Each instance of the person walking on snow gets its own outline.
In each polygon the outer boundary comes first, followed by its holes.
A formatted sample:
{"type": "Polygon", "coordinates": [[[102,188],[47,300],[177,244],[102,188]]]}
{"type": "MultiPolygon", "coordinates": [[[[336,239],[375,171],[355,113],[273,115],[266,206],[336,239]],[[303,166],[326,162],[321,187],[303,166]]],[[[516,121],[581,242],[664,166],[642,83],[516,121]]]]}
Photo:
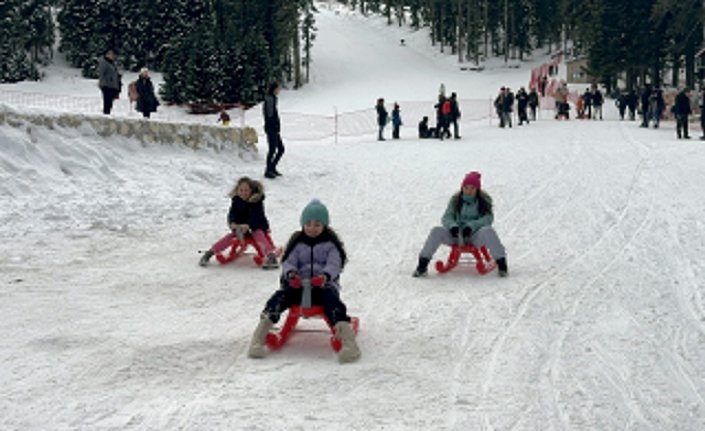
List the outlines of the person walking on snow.
{"type": "Polygon", "coordinates": [[[346,253],[342,242],[336,233],[329,225],[329,214],[327,209],[319,200],[313,200],[303,209],[300,219],[301,229],[293,233],[283,253],[280,287],[269,299],[260,315],[260,319],[249,345],[248,355],[252,358],[262,358],[266,356],[266,337],[274,324],[278,322],[283,312],[293,305],[301,304],[303,297],[302,279],[306,279],[312,284],[311,305],[322,306],[325,317],[334,329],[335,335],[342,343],[342,347],[338,353],[338,360],[342,363],[353,362],[361,356],[345,305],[340,298],[340,275],[347,261],[346,253]]]}
{"type": "Polygon", "coordinates": [[[277,169],[278,164],[285,151],[282,139],[280,135],[281,125],[277,107],[280,88],[278,82],[273,82],[269,87],[265,96],[263,105],[264,127],[267,138],[268,146],[268,152],[266,158],[266,168],[264,176],[267,178],[272,179],[282,175],[277,169]]]}
{"type": "Polygon", "coordinates": [[[432,228],[419,255],[417,267],[413,274],[414,277],[425,277],[428,273],[428,265],[440,245],[471,244],[476,247],[486,246],[490,252],[491,256],[495,259],[500,277],[506,277],[508,273],[505,249],[492,226],[494,218],[491,198],[481,187],[481,173],[473,171],[465,175],[461,185],[461,190],[452,196],[441,220],[442,225],[432,228]]]}
{"type": "Polygon", "coordinates": [[[245,176],[240,178],[233,189],[229,194],[231,198],[231,206],[227,218],[228,226],[231,231],[218,241],[204,253],[199,262],[199,266],[206,266],[213,255],[222,252],[232,245],[235,238],[251,235],[254,240],[266,256],[266,260],[262,266],[263,269],[274,269],[279,267],[273,245],[267,236],[269,228],[269,223],[265,214],[264,203],[264,186],[259,182],[245,176]]]}

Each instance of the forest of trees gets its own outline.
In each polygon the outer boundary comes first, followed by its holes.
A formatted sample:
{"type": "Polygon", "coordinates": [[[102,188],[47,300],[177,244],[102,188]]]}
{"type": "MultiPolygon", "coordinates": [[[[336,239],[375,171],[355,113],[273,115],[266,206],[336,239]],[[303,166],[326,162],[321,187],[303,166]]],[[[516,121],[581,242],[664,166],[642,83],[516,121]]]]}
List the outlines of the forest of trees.
{"type": "MultiPolygon", "coordinates": [[[[115,50],[121,67],[134,72],[143,66],[163,72],[165,81],[160,93],[166,101],[177,103],[256,103],[262,96],[262,89],[273,79],[299,87],[307,81],[315,35],[315,0],[6,0],[0,3],[0,83],[40,78],[40,66],[50,61],[56,24],[61,37],[60,48],[71,65],[81,68],[86,77],[95,77],[98,56],[109,47],[115,50]]],[[[520,61],[538,49],[545,53],[565,50],[588,59],[588,73],[610,88],[620,78],[630,87],[648,82],[661,84],[666,71],[674,71],[666,84],[679,85],[680,71],[684,71],[687,85],[692,86],[703,78],[696,55],[703,45],[703,0],[337,0],[364,14],[384,15],[390,25],[408,25],[415,29],[428,28],[433,46],[457,57],[459,62],[480,64],[492,56],[520,61]]]]}
{"type": "Polygon", "coordinates": [[[409,25],[415,28],[429,27],[433,44],[441,50],[457,55],[459,60],[479,64],[486,59],[495,56],[520,60],[536,49],[554,52],[560,49],[588,59],[588,73],[609,88],[621,77],[629,88],[646,82],[678,86],[679,71],[684,69],[687,86],[693,87],[702,72],[696,63],[696,54],[703,44],[703,0],[338,0],[366,14],[379,14],[386,17],[390,25],[409,25]],[[664,70],[672,70],[672,82],[663,83],[664,70]]]}

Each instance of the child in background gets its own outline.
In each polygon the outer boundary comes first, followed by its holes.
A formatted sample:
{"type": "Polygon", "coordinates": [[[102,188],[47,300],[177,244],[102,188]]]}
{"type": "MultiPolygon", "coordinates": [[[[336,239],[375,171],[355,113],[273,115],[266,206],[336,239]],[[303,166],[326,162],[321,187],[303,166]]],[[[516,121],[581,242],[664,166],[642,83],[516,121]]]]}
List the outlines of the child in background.
{"type": "Polygon", "coordinates": [[[392,137],[394,139],[400,139],[400,127],[402,124],[402,120],[400,114],[400,109],[399,105],[395,102],[391,115],[393,128],[392,137]]]}
{"type": "Polygon", "coordinates": [[[264,188],[262,184],[245,176],[240,178],[229,195],[233,199],[228,215],[228,225],[231,231],[205,252],[199,262],[200,266],[206,266],[214,254],[219,253],[226,249],[232,244],[235,237],[249,233],[260,248],[266,254],[266,259],[263,265],[263,269],[275,269],[279,266],[273,246],[266,236],[269,227],[269,223],[264,211],[264,188]]]}
{"type": "Polygon", "coordinates": [[[228,127],[230,123],[231,119],[228,113],[224,110],[222,111],[221,112],[219,118],[217,121],[217,122],[221,122],[223,126],[228,127]]]}
{"type": "Polygon", "coordinates": [[[303,289],[299,287],[302,279],[309,279],[313,288],[311,298],[312,305],[319,305],[323,307],[324,315],[335,330],[335,336],[342,341],[342,347],[338,354],[338,358],[341,363],[356,361],[361,354],[344,304],[340,298],[340,274],[347,260],[343,244],[336,233],[329,226],[329,216],[327,208],[318,200],[313,200],[304,209],[301,215],[300,222],[302,229],[293,233],[285,249],[282,260],[281,286],[270,298],[261,314],[259,323],[253,335],[249,348],[248,355],[253,358],[263,358],[266,354],[266,336],[281,317],[281,313],[293,305],[301,303],[303,289]]]}
{"type": "Polygon", "coordinates": [[[492,199],[481,187],[481,173],[473,171],[467,174],[461,184],[461,191],[453,195],[442,218],[442,226],[433,227],[420,253],[417,267],[413,274],[414,277],[422,277],[427,275],[430,261],[440,244],[451,245],[460,243],[471,244],[477,248],[486,246],[497,263],[498,272],[501,277],[506,277],[508,273],[505,249],[491,225],[493,221],[492,199]]]}

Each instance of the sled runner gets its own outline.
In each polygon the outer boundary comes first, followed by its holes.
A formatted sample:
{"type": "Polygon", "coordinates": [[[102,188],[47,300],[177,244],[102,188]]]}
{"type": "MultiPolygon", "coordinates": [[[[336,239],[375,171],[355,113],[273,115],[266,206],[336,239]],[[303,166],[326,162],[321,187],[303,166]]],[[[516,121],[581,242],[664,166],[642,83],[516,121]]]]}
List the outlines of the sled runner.
{"type": "MultiPolygon", "coordinates": [[[[281,328],[275,332],[269,332],[266,337],[266,344],[270,349],[275,350],[279,348],[285,344],[295,329],[301,316],[306,319],[313,317],[323,319],[331,332],[330,342],[332,349],[336,352],[340,351],[342,345],[341,340],[335,336],[335,330],[323,313],[323,306],[310,306],[310,289],[322,286],[313,280],[299,280],[299,285],[304,291],[302,297],[302,304],[289,307],[288,314],[281,328]]],[[[350,324],[356,336],[358,332],[359,319],[356,317],[350,316],[350,324]]]]}
{"type": "Polygon", "coordinates": [[[477,272],[482,275],[492,271],[496,268],[496,262],[493,260],[485,246],[481,246],[479,249],[469,244],[464,245],[452,245],[450,253],[447,258],[446,263],[441,260],[436,261],[436,270],[440,273],[444,273],[448,272],[457,266],[460,261],[463,254],[467,254],[471,255],[468,260],[474,261],[477,272]]]}
{"type": "MultiPolygon", "coordinates": [[[[249,233],[242,236],[233,238],[232,245],[221,253],[217,253],[215,256],[220,264],[226,264],[235,260],[244,254],[247,250],[250,247],[254,248],[256,253],[253,257],[253,261],[257,266],[261,266],[267,258],[263,251],[249,233]]],[[[268,231],[266,234],[266,239],[273,248],[274,244],[268,231]]],[[[278,258],[282,253],[281,247],[279,247],[273,250],[278,258]]]]}

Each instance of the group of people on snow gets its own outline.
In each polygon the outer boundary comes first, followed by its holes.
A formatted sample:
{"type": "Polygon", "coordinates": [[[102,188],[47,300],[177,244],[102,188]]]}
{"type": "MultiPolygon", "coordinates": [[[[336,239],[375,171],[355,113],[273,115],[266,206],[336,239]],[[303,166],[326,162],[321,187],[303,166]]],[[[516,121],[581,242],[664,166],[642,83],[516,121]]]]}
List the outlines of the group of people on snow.
{"type": "Polygon", "coordinates": [[[539,105],[539,97],[535,88],[531,88],[530,92],[527,92],[523,85],[515,95],[508,86],[503,86],[494,100],[493,104],[496,114],[500,120],[499,127],[502,128],[507,127],[512,128],[512,118],[515,102],[517,107],[518,125],[529,124],[529,117],[527,113],[527,108],[531,111],[531,121],[535,121],[536,117],[537,109],[539,105]]]}
{"type": "MultiPolygon", "coordinates": [[[[456,92],[454,92],[447,98],[442,91],[438,97],[438,101],[434,106],[434,110],[436,114],[436,124],[434,128],[430,126],[428,116],[423,116],[421,120],[418,124],[418,138],[423,139],[436,138],[441,140],[448,138],[460,139],[460,130],[458,122],[461,116],[456,92]],[[453,134],[451,135],[450,128],[451,124],[453,127],[453,134]]],[[[381,141],[385,141],[384,132],[386,125],[391,122],[392,126],[392,139],[400,139],[400,128],[403,124],[399,104],[395,102],[390,116],[385,106],[385,99],[381,97],[377,99],[375,107],[377,116],[378,134],[377,140],[381,141]]]]}
{"type": "MultiPolygon", "coordinates": [[[[98,85],[102,94],[103,108],[102,112],[106,115],[110,115],[113,108],[114,100],[118,99],[122,89],[121,75],[118,71],[117,66],[115,63],[116,55],[112,49],[107,49],[99,60],[98,65],[98,85]]],[[[137,79],[128,85],[128,97],[130,102],[136,102],[135,109],[142,114],[144,118],[149,118],[152,113],[157,111],[157,108],[160,104],[155,94],[154,87],[149,75],[149,71],[146,67],[142,67],[139,72],[137,79]]]]}
{"type": "Polygon", "coordinates": [[[602,107],[604,103],[604,97],[601,91],[596,84],[592,84],[588,89],[587,87],[584,93],[578,96],[576,103],[576,115],[578,119],[586,119],[603,120],[602,107]]]}

